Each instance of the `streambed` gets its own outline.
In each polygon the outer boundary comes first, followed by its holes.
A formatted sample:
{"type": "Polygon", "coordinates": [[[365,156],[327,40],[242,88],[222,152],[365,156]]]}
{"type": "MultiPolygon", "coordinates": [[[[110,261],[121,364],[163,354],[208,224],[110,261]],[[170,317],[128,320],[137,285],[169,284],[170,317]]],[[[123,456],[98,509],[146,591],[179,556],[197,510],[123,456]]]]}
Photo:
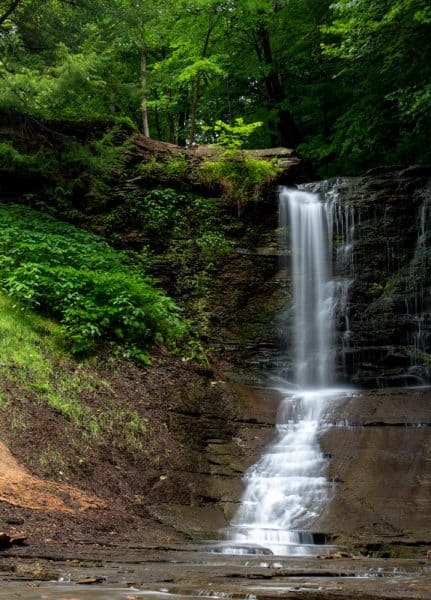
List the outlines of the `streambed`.
{"type": "Polygon", "coordinates": [[[338,598],[354,598],[361,600],[376,598],[417,598],[425,600],[431,598],[431,564],[421,559],[379,559],[362,557],[325,560],[314,558],[291,558],[271,556],[222,556],[201,551],[194,544],[168,548],[143,547],[139,550],[120,546],[116,548],[87,548],[84,554],[59,552],[54,562],[54,548],[51,549],[49,560],[27,554],[27,558],[17,558],[3,563],[0,599],[45,600],[133,600],[140,598],[178,599],[183,598],[230,598],[249,600],[269,598],[286,598],[310,600],[334,600],[338,598]],[[89,585],[77,583],[99,577],[100,582],[89,585]],[[44,578],[56,578],[58,581],[43,581],[44,578]],[[73,554],[75,558],[65,558],[73,554]]]}

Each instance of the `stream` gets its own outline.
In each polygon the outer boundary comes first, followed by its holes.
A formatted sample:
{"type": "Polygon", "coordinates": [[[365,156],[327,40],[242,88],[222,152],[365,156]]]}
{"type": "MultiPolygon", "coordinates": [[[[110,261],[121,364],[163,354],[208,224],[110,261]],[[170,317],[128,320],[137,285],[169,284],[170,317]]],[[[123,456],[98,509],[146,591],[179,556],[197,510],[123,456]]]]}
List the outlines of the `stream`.
{"type": "Polygon", "coordinates": [[[412,598],[429,599],[431,588],[431,567],[419,560],[358,558],[328,561],[305,557],[285,558],[270,556],[258,557],[222,556],[204,552],[196,546],[186,544],[180,547],[135,549],[119,547],[110,551],[92,548],[95,552],[94,558],[74,560],[59,557],[55,562],[38,560],[38,577],[32,578],[29,569],[24,575],[24,568],[9,572],[3,568],[0,599],[15,600],[136,600],[140,598],[158,598],[163,599],[202,598],[248,600],[275,598],[311,600],[330,600],[353,597],[358,600],[368,600],[375,595],[379,598],[412,598]],[[56,581],[41,581],[41,577],[53,578],[55,573],[56,581]],[[85,584],[93,579],[98,579],[99,583],[85,584]]]}

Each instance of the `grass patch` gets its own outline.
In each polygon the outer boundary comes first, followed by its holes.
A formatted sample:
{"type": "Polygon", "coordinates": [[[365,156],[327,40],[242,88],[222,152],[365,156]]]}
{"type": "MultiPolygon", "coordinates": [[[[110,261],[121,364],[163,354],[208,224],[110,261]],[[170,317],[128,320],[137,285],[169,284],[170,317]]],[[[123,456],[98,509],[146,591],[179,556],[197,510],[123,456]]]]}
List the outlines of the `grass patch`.
{"type": "Polygon", "coordinates": [[[28,310],[24,310],[13,303],[11,299],[4,295],[0,295],[0,370],[2,378],[16,383],[20,387],[32,393],[48,405],[62,414],[73,423],[78,424],[84,422],[85,412],[77,393],[81,389],[80,374],[59,376],[59,368],[65,359],[61,352],[62,333],[59,325],[28,310]],[[54,362],[58,363],[54,369],[54,362]]]}
{"type": "Polygon", "coordinates": [[[225,197],[230,201],[236,202],[238,216],[242,215],[248,200],[258,200],[264,186],[272,181],[280,171],[275,161],[256,159],[239,150],[225,150],[217,159],[213,160],[208,159],[203,161],[198,170],[198,177],[204,184],[210,187],[217,185],[221,188],[225,197]]]}
{"type": "Polygon", "coordinates": [[[79,429],[80,434],[89,439],[103,439],[108,437],[114,439],[117,446],[121,448],[143,450],[145,443],[145,436],[148,426],[146,418],[133,409],[117,405],[114,399],[110,397],[102,412],[82,401],[83,392],[96,391],[102,387],[106,388],[109,384],[96,376],[89,366],[72,362],[63,349],[63,330],[60,325],[29,310],[16,305],[5,294],[0,294],[0,368],[2,395],[2,402],[0,408],[4,415],[12,415],[8,426],[17,431],[26,430],[28,416],[25,411],[12,410],[8,405],[6,388],[7,382],[13,382],[22,392],[32,394],[39,401],[59,413],[73,425],[79,429]]]}

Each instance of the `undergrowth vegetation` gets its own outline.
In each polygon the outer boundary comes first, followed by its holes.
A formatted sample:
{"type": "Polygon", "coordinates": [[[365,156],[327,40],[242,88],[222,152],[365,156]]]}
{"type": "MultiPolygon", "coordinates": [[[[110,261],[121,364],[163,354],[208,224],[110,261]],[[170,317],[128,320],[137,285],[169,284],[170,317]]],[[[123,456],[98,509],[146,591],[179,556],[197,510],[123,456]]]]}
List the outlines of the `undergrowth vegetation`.
{"type": "Polygon", "coordinates": [[[18,400],[10,404],[10,385],[15,386],[19,398],[30,395],[60,414],[72,424],[80,429],[81,433],[85,437],[98,439],[116,433],[117,444],[125,448],[143,448],[147,427],[147,420],[135,410],[109,403],[100,411],[83,401],[83,396],[89,392],[95,392],[108,384],[97,376],[88,366],[70,361],[62,346],[63,334],[61,326],[52,321],[29,310],[24,310],[11,299],[0,293],[0,410],[8,414],[11,433],[14,435],[30,426],[25,410],[18,400]],[[5,385],[9,388],[8,393],[4,395],[5,385]]]}
{"type": "Polygon", "coordinates": [[[174,301],[157,288],[151,278],[142,275],[138,269],[129,265],[126,256],[114,250],[102,239],[24,207],[16,206],[1,206],[0,211],[0,282],[4,291],[24,305],[34,308],[44,314],[58,318],[70,349],[75,354],[92,352],[100,342],[113,341],[122,346],[124,354],[144,362],[148,361],[150,348],[156,343],[173,349],[187,335],[187,328],[174,301]]]}
{"type": "Polygon", "coordinates": [[[185,155],[181,153],[180,155],[171,157],[168,156],[162,160],[152,157],[149,161],[140,163],[137,168],[138,173],[151,180],[155,180],[159,182],[170,182],[174,181],[177,183],[186,179],[190,172],[190,166],[185,155]]]}
{"type": "Polygon", "coordinates": [[[54,207],[63,211],[70,210],[74,204],[90,210],[101,209],[110,197],[110,192],[113,181],[121,181],[127,158],[126,151],[131,142],[125,140],[120,126],[114,126],[102,135],[92,137],[84,143],[71,136],[58,135],[54,144],[44,137],[39,140],[37,152],[27,148],[23,149],[11,140],[0,141],[0,174],[6,177],[12,176],[27,179],[35,183],[32,187],[43,192],[43,199],[38,195],[31,192],[26,195],[28,203],[43,210],[55,212],[54,207]]]}
{"type": "Polygon", "coordinates": [[[209,186],[219,186],[227,199],[236,202],[238,217],[242,214],[248,200],[257,200],[260,196],[263,186],[273,180],[280,171],[275,161],[257,159],[243,150],[252,134],[264,124],[260,121],[249,123],[245,123],[243,118],[237,118],[232,125],[219,120],[213,126],[204,129],[212,130],[216,141],[215,145],[223,149],[219,155],[211,159],[204,160],[198,170],[198,179],[209,186]]]}
{"type": "Polygon", "coordinates": [[[272,161],[257,159],[240,150],[224,150],[216,160],[205,160],[200,167],[199,172],[200,179],[209,186],[219,185],[226,198],[236,202],[238,217],[242,214],[248,200],[257,200],[264,186],[272,181],[279,172],[276,162],[272,161]]]}

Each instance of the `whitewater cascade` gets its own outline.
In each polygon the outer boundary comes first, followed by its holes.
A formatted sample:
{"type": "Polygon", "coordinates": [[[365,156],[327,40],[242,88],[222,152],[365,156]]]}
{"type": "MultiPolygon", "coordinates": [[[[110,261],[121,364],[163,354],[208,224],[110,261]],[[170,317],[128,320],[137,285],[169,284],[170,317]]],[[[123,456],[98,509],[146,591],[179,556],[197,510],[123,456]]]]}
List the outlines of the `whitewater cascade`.
{"type": "Polygon", "coordinates": [[[293,309],[294,381],[301,388],[312,386],[320,388],[327,387],[333,372],[333,283],[330,278],[330,256],[332,256],[332,240],[329,240],[327,213],[317,194],[284,188],[280,193],[279,204],[279,223],[282,238],[287,236],[288,213],[290,217],[292,264],[292,274],[294,298],[293,309]]]}
{"type": "Polygon", "coordinates": [[[304,531],[321,512],[331,493],[331,484],[326,477],[327,459],[320,450],[318,440],[323,428],[322,417],[329,402],[344,392],[333,387],[335,376],[335,314],[338,308],[345,312],[345,334],[349,335],[347,297],[350,280],[345,277],[339,280],[332,278],[333,242],[334,228],[344,227],[335,261],[350,261],[354,220],[352,215],[339,219],[340,208],[335,197],[322,202],[318,193],[282,187],[279,194],[279,222],[281,254],[286,256],[289,245],[288,224],[290,232],[291,269],[293,289],[293,336],[293,383],[278,378],[274,386],[282,395],[283,399],[278,413],[276,441],[269,446],[258,462],[249,469],[245,476],[246,486],[239,509],[232,524],[234,542],[262,546],[280,555],[311,554],[316,553],[313,534],[304,531]]]}

